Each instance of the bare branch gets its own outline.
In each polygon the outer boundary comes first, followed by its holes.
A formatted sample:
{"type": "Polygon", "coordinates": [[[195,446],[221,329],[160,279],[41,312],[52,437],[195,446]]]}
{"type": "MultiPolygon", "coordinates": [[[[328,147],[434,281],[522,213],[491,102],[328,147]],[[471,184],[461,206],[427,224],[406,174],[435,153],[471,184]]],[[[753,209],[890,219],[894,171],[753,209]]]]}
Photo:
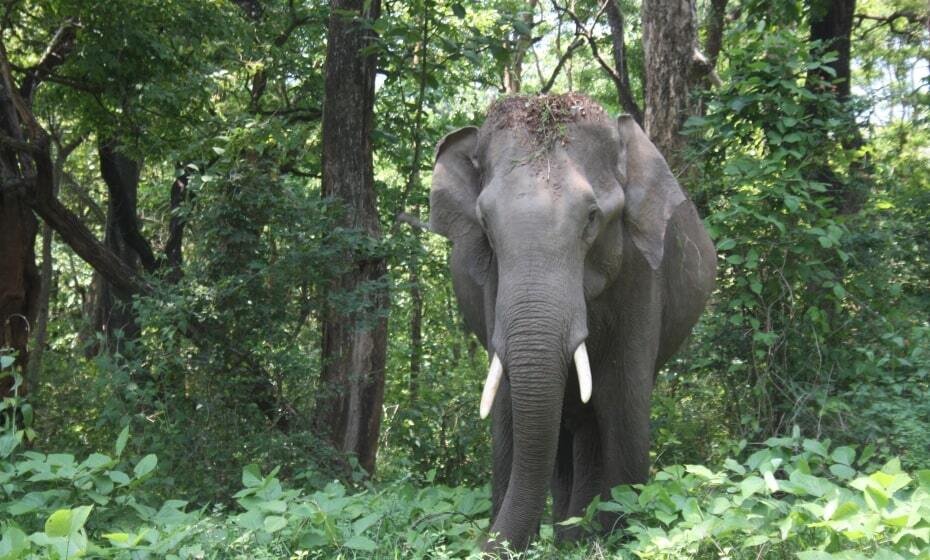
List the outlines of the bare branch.
{"type": "Polygon", "coordinates": [[[575,51],[584,44],[584,40],[579,37],[569,45],[569,46],[559,59],[555,68],[540,90],[540,93],[544,94],[550,91],[562,68],[575,51]]]}

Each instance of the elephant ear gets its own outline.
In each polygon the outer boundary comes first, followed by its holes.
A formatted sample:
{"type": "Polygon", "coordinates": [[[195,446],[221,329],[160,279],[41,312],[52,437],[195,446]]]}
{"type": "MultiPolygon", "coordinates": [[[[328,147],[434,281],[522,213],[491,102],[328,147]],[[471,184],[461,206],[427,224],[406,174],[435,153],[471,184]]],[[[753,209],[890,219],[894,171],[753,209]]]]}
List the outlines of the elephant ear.
{"type": "Polygon", "coordinates": [[[665,234],[670,219],[675,209],[686,197],[662,155],[633,118],[627,114],[617,118],[620,138],[620,154],[619,163],[624,180],[625,192],[625,203],[624,216],[634,244],[643,255],[653,270],[658,270],[663,258],[665,234]]]}
{"type": "Polygon", "coordinates": [[[437,144],[432,180],[430,200],[430,229],[450,239],[453,244],[453,261],[467,270],[469,275],[477,284],[482,285],[486,282],[491,261],[492,252],[476,213],[477,199],[481,189],[480,174],[475,159],[479,129],[475,127],[466,127],[448,134],[437,144]]]}

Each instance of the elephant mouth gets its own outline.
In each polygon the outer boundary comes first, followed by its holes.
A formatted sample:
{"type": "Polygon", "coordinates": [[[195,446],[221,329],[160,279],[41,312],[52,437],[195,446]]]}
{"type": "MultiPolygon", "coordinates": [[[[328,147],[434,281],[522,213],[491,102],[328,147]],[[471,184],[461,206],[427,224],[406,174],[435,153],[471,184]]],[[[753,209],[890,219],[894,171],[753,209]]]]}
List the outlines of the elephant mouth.
{"type": "MultiPolygon", "coordinates": [[[[504,367],[497,353],[493,356],[482,392],[479,411],[481,419],[487,418],[490,413],[497,391],[504,374],[504,367]]],[[[590,400],[593,388],[590,364],[585,342],[583,340],[572,354],[578,378],[581,402],[586,403],[590,400]]]]}

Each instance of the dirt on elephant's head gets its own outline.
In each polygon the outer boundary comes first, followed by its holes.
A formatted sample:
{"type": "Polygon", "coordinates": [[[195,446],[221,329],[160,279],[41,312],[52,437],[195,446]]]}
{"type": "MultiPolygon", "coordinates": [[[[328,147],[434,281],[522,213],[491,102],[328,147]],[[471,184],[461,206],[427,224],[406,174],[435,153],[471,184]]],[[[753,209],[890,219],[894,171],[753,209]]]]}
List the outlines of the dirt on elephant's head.
{"type": "Polygon", "coordinates": [[[535,141],[545,147],[549,147],[558,142],[566,142],[566,128],[568,124],[585,121],[597,122],[607,119],[606,111],[595,101],[580,93],[571,92],[566,94],[548,95],[512,95],[497,100],[488,108],[486,124],[496,129],[507,128],[527,131],[535,141]]]}

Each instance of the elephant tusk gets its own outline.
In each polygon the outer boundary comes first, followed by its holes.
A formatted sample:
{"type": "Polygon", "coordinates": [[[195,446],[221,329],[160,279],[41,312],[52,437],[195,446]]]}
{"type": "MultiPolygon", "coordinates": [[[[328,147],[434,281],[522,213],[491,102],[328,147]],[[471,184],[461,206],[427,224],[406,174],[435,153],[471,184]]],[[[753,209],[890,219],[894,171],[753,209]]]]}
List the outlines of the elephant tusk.
{"type": "Polygon", "coordinates": [[[496,352],[492,360],[482,394],[480,405],[480,418],[485,419],[489,414],[503,374],[503,366],[496,352]]]}
{"type": "Polygon", "coordinates": [[[592,392],[592,378],[589,360],[585,344],[583,341],[574,352],[574,362],[576,367],[580,390],[581,401],[586,404],[590,399],[592,392]]]}

